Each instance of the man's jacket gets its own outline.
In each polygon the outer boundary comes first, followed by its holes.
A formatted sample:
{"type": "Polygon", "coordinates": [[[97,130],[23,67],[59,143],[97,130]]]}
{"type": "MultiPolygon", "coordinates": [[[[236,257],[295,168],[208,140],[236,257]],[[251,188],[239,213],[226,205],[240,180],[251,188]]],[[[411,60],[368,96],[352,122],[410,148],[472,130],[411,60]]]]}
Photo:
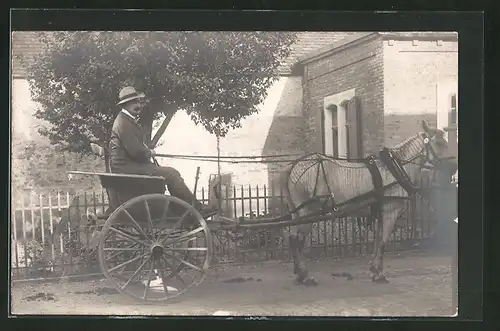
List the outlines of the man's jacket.
{"type": "Polygon", "coordinates": [[[134,121],[131,117],[120,111],[114,122],[112,129],[111,138],[109,143],[110,157],[110,167],[112,173],[120,173],[137,174],[152,175],[156,166],[151,161],[151,152],[144,143],[144,134],[142,129],[138,123],[134,121]]]}

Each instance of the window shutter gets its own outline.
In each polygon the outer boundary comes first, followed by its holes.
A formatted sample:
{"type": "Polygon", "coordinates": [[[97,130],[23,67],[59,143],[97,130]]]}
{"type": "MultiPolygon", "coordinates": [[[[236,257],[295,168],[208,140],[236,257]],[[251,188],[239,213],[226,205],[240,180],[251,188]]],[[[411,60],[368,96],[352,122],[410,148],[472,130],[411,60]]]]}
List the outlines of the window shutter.
{"type": "Polygon", "coordinates": [[[337,115],[338,107],[335,105],[331,105],[330,109],[332,113],[332,124],[331,122],[332,137],[333,155],[334,157],[338,157],[338,130],[337,115]]]}
{"type": "Polygon", "coordinates": [[[326,154],[325,145],[325,120],[324,107],[324,103],[319,101],[318,105],[318,109],[320,122],[320,130],[316,130],[316,131],[319,135],[317,138],[318,143],[319,141],[320,147],[319,152],[325,154],[326,154]]]}
{"type": "Polygon", "coordinates": [[[457,124],[457,109],[456,94],[454,94],[451,96],[451,100],[450,119],[449,121],[450,125],[454,125],[457,124]]]}
{"type": "Polygon", "coordinates": [[[354,97],[348,101],[347,106],[347,140],[348,158],[352,158],[354,159],[362,157],[362,150],[361,127],[361,120],[359,102],[357,98],[358,97],[354,97]]]}

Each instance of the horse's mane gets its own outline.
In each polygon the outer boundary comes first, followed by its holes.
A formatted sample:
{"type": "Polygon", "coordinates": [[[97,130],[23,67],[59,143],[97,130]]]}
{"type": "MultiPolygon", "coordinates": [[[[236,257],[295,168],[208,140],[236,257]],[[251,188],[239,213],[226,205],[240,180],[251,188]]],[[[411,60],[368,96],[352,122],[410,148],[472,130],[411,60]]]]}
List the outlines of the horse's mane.
{"type": "Polygon", "coordinates": [[[391,147],[390,149],[395,155],[395,156],[403,161],[407,161],[411,158],[417,155],[421,150],[423,146],[423,138],[422,133],[418,133],[391,147]]]}

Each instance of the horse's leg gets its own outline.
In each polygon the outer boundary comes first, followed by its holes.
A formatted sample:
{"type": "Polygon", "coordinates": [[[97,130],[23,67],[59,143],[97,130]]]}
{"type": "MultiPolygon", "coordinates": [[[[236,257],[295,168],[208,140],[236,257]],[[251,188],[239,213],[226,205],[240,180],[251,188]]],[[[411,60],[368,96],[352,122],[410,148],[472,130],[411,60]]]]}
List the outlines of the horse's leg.
{"type": "Polygon", "coordinates": [[[317,283],[314,277],[310,276],[304,262],[303,251],[305,244],[306,240],[312,231],[312,224],[308,224],[298,225],[291,228],[291,233],[289,238],[289,242],[290,248],[292,254],[294,269],[294,273],[296,276],[296,284],[312,285],[316,285],[317,283]]]}
{"type": "Polygon", "coordinates": [[[388,283],[388,281],[383,273],[383,262],[385,247],[393,230],[400,211],[404,206],[398,201],[387,203],[382,206],[382,211],[380,216],[377,220],[377,228],[375,242],[375,254],[373,258],[370,262],[370,270],[372,277],[372,281],[378,283],[388,283]]]}

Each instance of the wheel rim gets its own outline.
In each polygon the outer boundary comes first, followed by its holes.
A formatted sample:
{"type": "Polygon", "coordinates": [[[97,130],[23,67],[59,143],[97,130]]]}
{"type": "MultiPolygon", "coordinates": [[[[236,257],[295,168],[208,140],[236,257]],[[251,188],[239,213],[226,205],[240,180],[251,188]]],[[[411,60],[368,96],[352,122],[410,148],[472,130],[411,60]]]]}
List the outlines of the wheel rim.
{"type": "Polygon", "coordinates": [[[175,197],[158,194],[150,194],[131,199],[115,210],[109,217],[102,230],[99,243],[99,261],[104,274],[119,291],[142,301],[163,301],[177,297],[191,288],[201,283],[210,264],[212,245],[211,233],[203,217],[189,204],[175,197]]]}

